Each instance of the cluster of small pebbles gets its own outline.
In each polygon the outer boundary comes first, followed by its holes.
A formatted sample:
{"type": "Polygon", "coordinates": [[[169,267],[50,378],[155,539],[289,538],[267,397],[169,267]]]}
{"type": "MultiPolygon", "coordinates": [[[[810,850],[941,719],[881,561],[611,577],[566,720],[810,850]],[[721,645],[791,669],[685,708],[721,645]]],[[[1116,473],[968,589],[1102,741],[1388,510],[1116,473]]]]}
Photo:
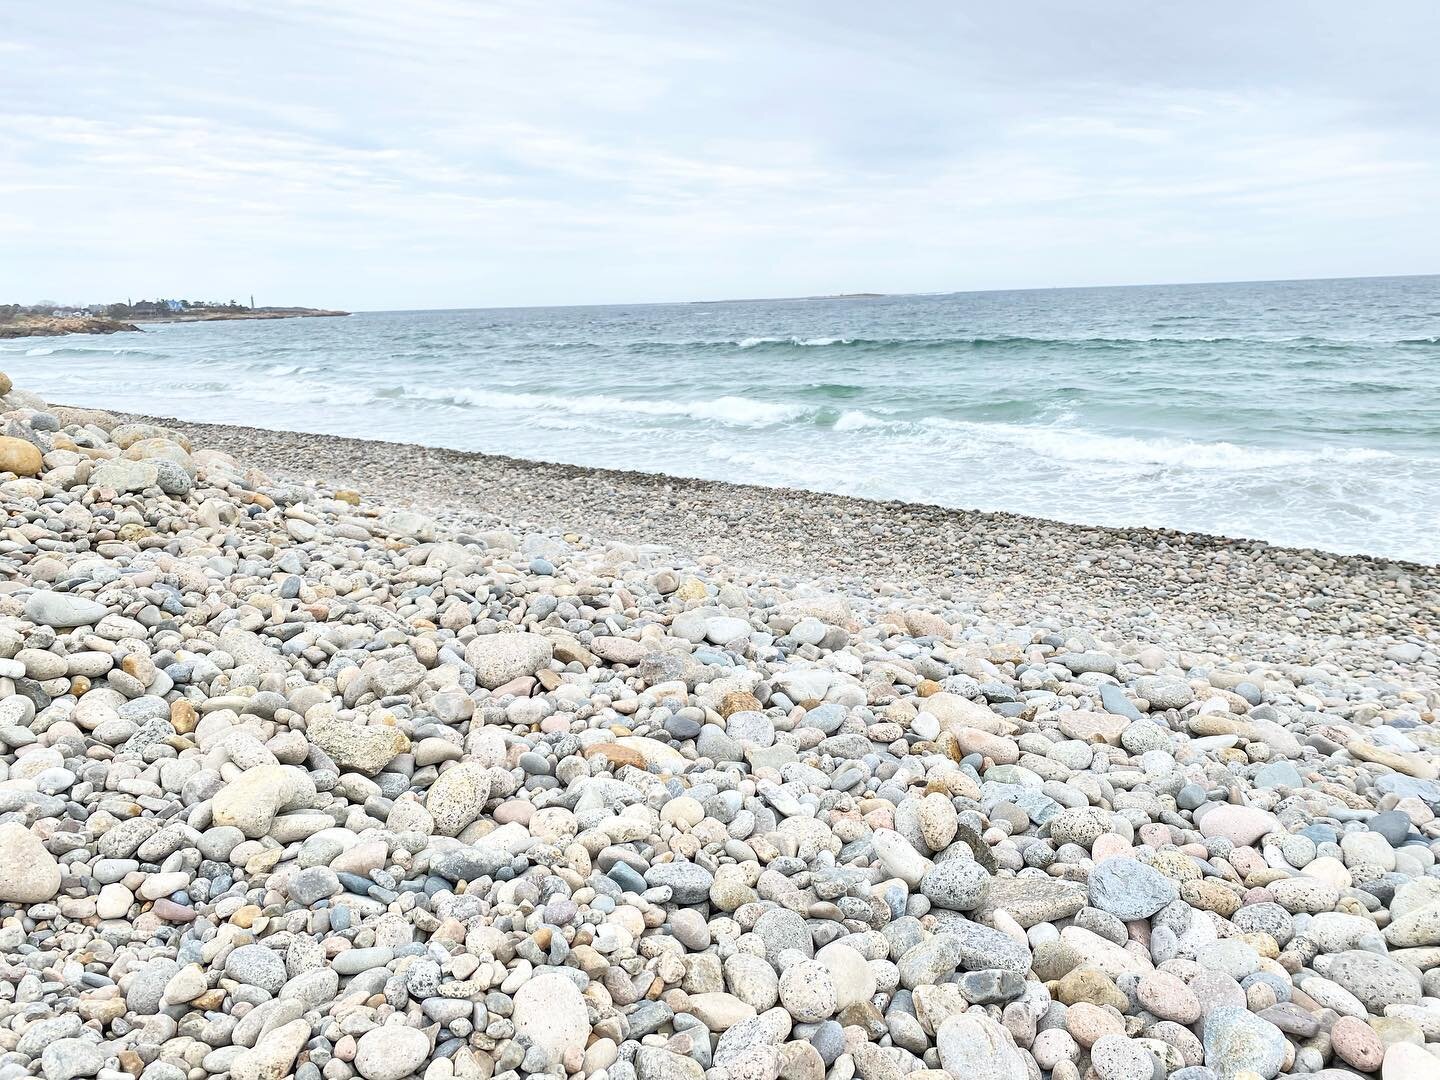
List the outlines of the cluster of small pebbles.
{"type": "Polygon", "coordinates": [[[513,1080],[1160,1080],[1440,1077],[1440,745],[1436,626],[1390,626],[1387,672],[1236,657],[1224,637],[1197,651],[963,595],[895,591],[571,533],[501,526],[503,506],[461,514],[386,508],[354,489],[280,479],[170,427],[45,403],[0,381],[0,1019],[0,1079],[513,1080]]]}
{"type": "MultiPolygon", "coordinates": [[[[1413,636],[1431,634],[1440,622],[1440,566],[1269,545],[1264,542],[1153,528],[1077,525],[1014,514],[899,502],[878,502],[817,491],[772,488],[528,460],[429,446],[151,417],[124,417],[178,428],[199,445],[230,452],[268,472],[358,488],[385,506],[416,506],[428,515],[511,526],[527,521],[545,530],[669,546],[760,576],[783,574],[845,592],[876,593],[929,608],[931,598],[1015,624],[1048,622],[1192,652],[1217,652],[1243,663],[1332,664],[1359,678],[1374,676],[1437,685],[1440,674],[1433,661],[1423,661],[1413,636]]],[[[1046,482],[1016,461],[1016,484],[1046,482]]]]}

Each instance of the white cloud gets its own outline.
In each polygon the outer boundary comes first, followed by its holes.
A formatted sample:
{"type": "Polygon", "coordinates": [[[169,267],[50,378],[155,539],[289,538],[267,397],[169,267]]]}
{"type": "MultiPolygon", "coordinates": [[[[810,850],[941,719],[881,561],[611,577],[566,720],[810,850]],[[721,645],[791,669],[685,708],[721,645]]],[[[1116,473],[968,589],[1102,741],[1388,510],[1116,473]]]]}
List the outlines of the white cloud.
{"type": "Polygon", "coordinates": [[[1418,76],[1440,17],[1429,4],[1399,2],[1383,21],[1338,0],[1202,11],[1055,1],[961,10],[937,2],[896,12],[854,2],[700,7],[651,1],[559,0],[555,3],[346,0],[79,3],[71,14],[88,33],[36,21],[0,26],[0,89],[1,297],[260,292],[306,302],[366,307],[605,301],[881,289],[933,290],[1059,284],[1434,271],[1440,219],[1433,197],[1440,175],[1440,88],[1418,76]]]}

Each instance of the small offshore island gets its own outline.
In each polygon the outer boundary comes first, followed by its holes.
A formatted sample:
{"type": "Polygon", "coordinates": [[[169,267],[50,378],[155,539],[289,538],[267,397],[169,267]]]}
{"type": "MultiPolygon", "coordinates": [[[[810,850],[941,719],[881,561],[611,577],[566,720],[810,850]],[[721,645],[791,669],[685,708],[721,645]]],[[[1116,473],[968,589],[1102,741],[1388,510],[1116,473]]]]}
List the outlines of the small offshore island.
{"type": "Polygon", "coordinates": [[[232,300],[225,302],[170,300],[151,300],[72,307],[43,302],[35,305],[0,305],[0,339],[59,336],[69,334],[105,334],[141,331],[140,323],[190,322],[347,316],[348,311],[300,307],[254,306],[253,299],[249,307],[232,300]]]}

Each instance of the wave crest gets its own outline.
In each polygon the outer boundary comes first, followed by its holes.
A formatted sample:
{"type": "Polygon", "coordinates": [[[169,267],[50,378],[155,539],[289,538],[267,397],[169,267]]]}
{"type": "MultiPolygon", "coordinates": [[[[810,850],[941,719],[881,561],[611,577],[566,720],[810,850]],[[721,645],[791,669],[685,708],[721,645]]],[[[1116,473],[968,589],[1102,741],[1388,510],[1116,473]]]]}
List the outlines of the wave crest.
{"type": "Polygon", "coordinates": [[[745,349],[772,344],[800,347],[822,347],[834,345],[848,345],[854,343],[856,339],[837,336],[820,336],[804,338],[798,336],[778,337],[757,336],[741,338],[733,343],[740,348],[745,349]]]}
{"type": "Polygon", "coordinates": [[[699,400],[635,399],[599,394],[577,397],[469,388],[415,387],[402,394],[450,405],[569,413],[579,415],[625,414],[646,416],[688,418],[741,427],[768,426],[801,417],[806,411],[803,406],[768,402],[732,395],[699,400]]]}

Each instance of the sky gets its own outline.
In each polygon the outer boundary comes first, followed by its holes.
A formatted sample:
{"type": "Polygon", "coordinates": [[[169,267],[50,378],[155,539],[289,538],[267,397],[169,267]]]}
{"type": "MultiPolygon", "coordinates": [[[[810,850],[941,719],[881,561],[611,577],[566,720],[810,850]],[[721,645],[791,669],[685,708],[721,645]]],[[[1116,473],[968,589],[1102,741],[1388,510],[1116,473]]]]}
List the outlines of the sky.
{"type": "Polygon", "coordinates": [[[1027,0],[1023,3],[842,0],[727,0],[709,5],[661,0],[405,0],[72,0],[62,5],[17,0],[0,6],[0,301],[86,303],[128,296],[185,296],[369,309],[608,303],[742,297],[1431,273],[1440,271],[1440,6],[1432,0],[1282,0],[1160,4],[1147,0],[1027,0]]]}

